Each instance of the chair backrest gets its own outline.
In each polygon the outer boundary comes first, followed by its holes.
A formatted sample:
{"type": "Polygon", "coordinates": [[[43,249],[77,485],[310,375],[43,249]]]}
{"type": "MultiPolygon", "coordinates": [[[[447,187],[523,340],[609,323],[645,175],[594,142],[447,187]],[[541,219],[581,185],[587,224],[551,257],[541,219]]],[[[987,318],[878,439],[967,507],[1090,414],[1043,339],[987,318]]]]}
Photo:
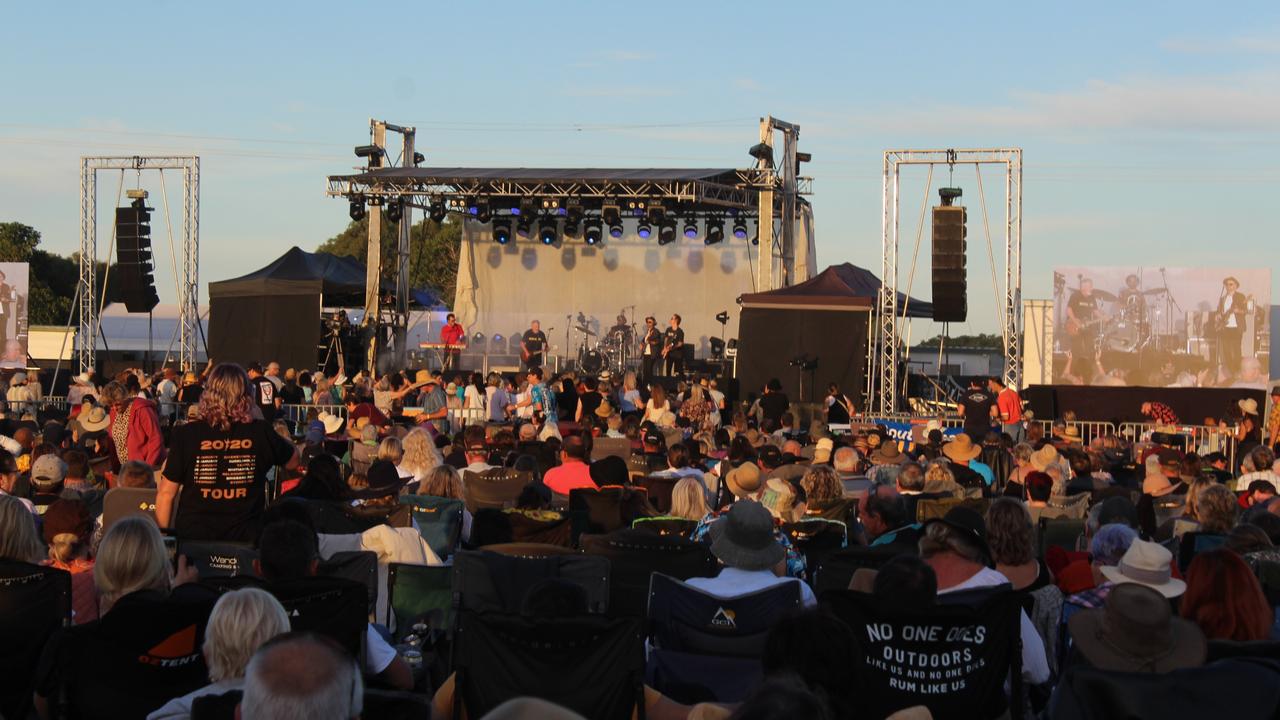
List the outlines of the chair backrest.
{"type": "Polygon", "coordinates": [[[307,577],[292,580],[267,582],[263,586],[280,601],[290,619],[291,631],[315,632],[332,638],[355,656],[359,658],[369,620],[367,588],[363,584],[341,577],[307,577]]]}
{"type": "Polygon", "coordinates": [[[683,581],[655,572],[651,577],[647,613],[650,629],[650,640],[654,647],[703,655],[759,658],[768,631],[781,616],[800,607],[801,595],[799,581],[782,583],[766,589],[730,598],[721,598],[689,585],[683,581]]]}
{"type": "Polygon", "coordinates": [[[601,437],[594,439],[591,454],[591,460],[595,461],[612,456],[621,458],[625,460],[631,456],[631,441],[626,438],[615,438],[601,437]]]}
{"type": "Polygon", "coordinates": [[[368,597],[368,612],[373,612],[377,603],[379,587],[378,576],[378,561],[377,554],[371,551],[338,551],[320,562],[317,572],[320,577],[345,579],[361,584],[366,590],[368,597]]]}
{"type": "Polygon", "coordinates": [[[1227,539],[1225,535],[1221,534],[1192,531],[1183,534],[1179,543],[1177,560],[1180,572],[1185,573],[1191,562],[1197,554],[1215,549],[1224,545],[1227,539]]]}
{"type": "Polygon", "coordinates": [[[451,629],[453,618],[453,597],[452,586],[453,568],[449,566],[430,566],[396,563],[390,563],[388,571],[389,600],[395,623],[395,636],[402,639],[410,630],[414,623],[425,622],[434,629],[445,630],[451,629]]]}
{"type": "Polygon", "coordinates": [[[1217,661],[1198,667],[1176,670],[1166,673],[1128,673],[1099,669],[1083,664],[1068,669],[1059,681],[1049,708],[1049,716],[1060,720],[1087,720],[1124,717],[1133,720],[1166,720],[1170,718],[1218,717],[1223,718],[1273,718],[1280,703],[1280,662],[1256,657],[1239,657],[1217,661]]]}
{"type": "Polygon", "coordinates": [[[857,498],[848,498],[842,497],[832,502],[826,503],[820,508],[810,507],[808,517],[814,517],[844,522],[846,527],[853,523],[857,520],[858,504],[857,498]]]}
{"type": "Polygon", "coordinates": [[[950,510],[955,507],[968,507],[978,512],[985,517],[986,512],[990,504],[990,500],[983,498],[940,498],[918,499],[916,505],[916,522],[923,522],[933,519],[940,519],[950,510]]]}
{"type": "Polygon", "coordinates": [[[493,508],[502,509],[511,506],[518,497],[521,489],[531,481],[532,476],[530,472],[512,470],[508,468],[495,468],[479,473],[464,470],[463,477],[465,503],[468,510],[473,513],[482,508],[493,508]]]}
{"type": "Polygon", "coordinates": [[[644,617],[647,609],[647,596],[651,577],[655,571],[682,581],[692,577],[710,577],[716,574],[719,565],[706,544],[687,540],[677,535],[659,535],[635,529],[624,529],[605,535],[583,535],[579,540],[585,554],[606,557],[610,562],[610,588],[609,615],[644,617]]]}
{"type": "Polygon", "coordinates": [[[0,685],[0,718],[26,718],[31,708],[32,688],[36,668],[35,664],[51,635],[59,628],[71,622],[71,578],[69,573],[54,568],[9,560],[0,560],[0,636],[5,640],[0,645],[0,676],[5,679],[0,685]]]}
{"type": "Polygon", "coordinates": [[[511,698],[527,696],[542,698],[587,717],[614,720],[643,717],[644,646],[639,620],[631,618],[613,618],[594,615],[559,618],[530,618],[512,614],[463,612],[460,616],[454,655],[456,682],[454,716],[480,717],[511,698]]]}
{"type": "Polygon", "coordinates": [[[689,538],[693,531],[699,525],[697,521],[682,518],[666,516],[658,516],[660,517],[638,518],[632,522],[632,528],[656,535],[674,535],[689,538]]]}
{"type": "Polygon", "coordinates": [[[177,553],[186,556],[201,578],[226,577],[255,574],[253,564],[258,557],[258,552],[248,543],[191,541],[179,541],[177,553]]]}
{"type": "Polygon", "coordinates": [[[814,591],[820,595],[826,591],[835,590],[842,591],[848,589],[854,573],[859,569],[877,570],[894,557],[902,552],[901,548],[889,546],[852,546],[829,553],[817,566],[812,580],[814,591]]]}
{"type": "Polygon", "coordinates": [[[587,592],[591,612],[604,613],[608,606],[610,567],[606,558],[578,554],[552,555],[510,555],[486,550],[460,551],[454,555],[454,578],[455,608],[459,610],[490,611],[515,613],[520,611],[526,591],[538,581],[547,578],[561,578],[583,586],[587,592]]]}
{"type": "Polygon", "coordinates": [[[823,603],[854,629],[855,649],[847,677],[854,687],[852,696],[862,699],[867,717],[886,717],[906,707],[925,705],[934,718],[993,718],[1010,710],[1014,717],[1021,717],[1021,597],[1007,588],[963,598],[944,597],[949,601],[923,610],[907,610],[890,602],[881,602],[871,595],[846,590],[824,592],[823,603]],[[1013,701],[1006,694],[1006,681],[1013,687],[1013,701]]]}
{"type": "Polygon", "coordinates": [[[576,546],[579,535],[585,533],[602,534],[612,532],[625,526],[622,511],[623,489],[619,487],[606,487],[604,488],[583,488],[573,489],[569,495],[569,508],[572,542],[576,546]]]}
{"type": "Polygon", "coordinates": [[[828,555],[847,546],[848,527],[841,521],[814,517],[810,517],[799,521],[784,524],[781,529],[787,535],[794,548],[805,556],[807,568],[818,568],[828,555]]]}
{"type": "Polygon", "coordinates": [[[460,539],[462,529],[464,501],[456,499],[421,495],[407,495],[400,498],[401,504],[408,507],[423,539],[442,561],[448,558],[455,550],[460,539]]]}
{"type": "Polygon", "coordinates": [[[1273,640],[1245,641],[1215,640],[1209,640],[1206,663],[1210,663],[1221,659],[1251,657],[1280,661],[1280,642],[1273,640]]]}
{"type": "Polygon", "coordinates": [[[1075,519],[1067,517],[1046,517],[1042,515],[1038,521],[1039,549],[1039,555],[1042,559],[1050,547],[1059,547],[1068,552],[1074,552],[1078,550],[1078,545],[1085,532],[1085,521],[1081,519],[1075,519]]]}
{"type": "Polygon", "coordinates": [[[1273,608],[1280,607],[1280,562],[1259,559],[1251,562],[1254,571],[1270,604],[1273,608]]]}
{"type": "Polygon", "coordinates": [[[634,484],[644,488],[649,500],[660,513],[666,513],[671,511],[673,489],[682,477],[645,475],[636,479],[634,484]]]}
{"type": "Polygon", "coordinates": [[[146,516],[154,520],[155,514],[156,489],[150,488],[131,488],[117,487],[109,490],[105,495],[103,501],[103,531],[108,530],[116,521],[125,517],[140,515],[146,516]]]}

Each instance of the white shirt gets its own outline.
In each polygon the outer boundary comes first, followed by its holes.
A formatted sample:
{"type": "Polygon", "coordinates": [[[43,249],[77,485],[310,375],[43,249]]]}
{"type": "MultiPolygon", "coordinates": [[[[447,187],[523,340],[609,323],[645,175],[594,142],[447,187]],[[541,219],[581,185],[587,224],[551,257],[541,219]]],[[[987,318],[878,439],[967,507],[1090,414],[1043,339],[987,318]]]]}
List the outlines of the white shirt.
{"type": "Polygon", "coordinates": [[[1234,328],[1238,327],[1236,315],[1232,312],[1234,304],[1234,293],[1227,293],[1220,302],[1219,312],[1224,315],[1224,326],[1228,328],[1234,328]]]}
{"type": "Polygon", "coordinates": [[[652,422],[657,424],[662,414],[670,410],[670,402],[665,402],[660,408],[656,406],[651,398],[646,404],[646,410],[643,420],[647,422],[652,422]]]}
{"type": "MultiPolygon", "coordinates": [[[[1022,649],[1022,670],[1024,678],[1034,684],[1046,682],[1050,676],[1045,649],[1041,637],[1025,612],[1020,610],[1022,649]]],[[[937,591],[939,595],[980,588],[993,587],[1010,583],[1009,579],[1001,573],[991,568],[984,567],[971,577],[958,585],[937,591]]]]}
{"type": "Polygon", "coordinates": [[[685,583],[718,598],[726,599],[733,598],[789,582],[799,583],[802,603],[805,608],[816,608],[816,598],[810,587],[805,583],[795,578],[777,576],[770,570],[749,571],[725,566],[717,576],[710,578],[689,578],[685,583]]]}
{"type": "Polygon", "coordinates": [[[371,676],[379,674],[385,670],[397,656],[395,649],[383,639],[381,635],[374,629],[372,625],[368,625],[366,631],[366,638],[361,655],[361,666],[364,673],[371,676]]]}
{"type": "Polygon", "coordinates": [[[482,396],[477,388],[473,385],[467,385],[464,392],[464,407],[469,408],[485,409],[486,405],[486,399],[482,396]]]}

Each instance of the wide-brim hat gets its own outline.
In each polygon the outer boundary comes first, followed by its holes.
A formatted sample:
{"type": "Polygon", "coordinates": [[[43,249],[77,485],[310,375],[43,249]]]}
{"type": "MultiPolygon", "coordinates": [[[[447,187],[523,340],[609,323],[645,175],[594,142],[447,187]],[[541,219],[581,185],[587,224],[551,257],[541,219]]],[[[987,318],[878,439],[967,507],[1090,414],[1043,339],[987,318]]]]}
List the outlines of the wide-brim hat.
{"type": "Polygon", "coordinates": [[[340,431],[345,421],[339,416],[323,411],[317,415],[317,420],[323,423],[324,429],[326,435],[332,435],[340,431]]]}
{"type": "Polygon", "coordinates": [[[1048,467],[1057,463],[1059,456],[1057,449],[1051,445],[1046,445],[1032,454],[1030,460],[1033,467],[1040,472],[1045,472],[1048,467]]]}
{"type": "Polygon", "coordinates": [[[1237,405],[1241,411],[1248,415],[1258,416],[1258,404],[1256,399],[1250,398],[1238,400],[1237,405]]]}
{"type": "Polygon", "coordinates": [[[904,456],[898,444],[895,440],[884,443],[871,454],[870,461],[876,465],[889,465],[900,464],[904,456]]]}
{"type": "Polygon", "coordinates": [[[711,551],[725,566],[748,570],[764,570],[774,567],[785,558],[786,550],[774,537],[774,519],[768,510],[759,503],[749,500],[741,500],[734,503],[728,511],[711,524],[709,532],[711,539],[711,551]]]}
{"type": "Polygon", "coordinates": [[[1091,665],[1105,671],[1166,673],[1173,670],[1203,665],[1207,652],[1207,642],[1203,632],[1196,624],[1173,615],[1167,599],[1149,588],[1130,583],[1112,587],[1102,608],[1083,610],[1072,615],[1068,622],[1072,639],[1078,650],[1091,665]]]}
{"type": "Polygon", "coordinates": [[[834,441],[830,438],[820,438],[817,442],[813,452],[812,460],[814,464],[822,464],[827,463],[830,459],[834,449],[834,441]]]}
{"type": "Polygon", "coordinates": [[[1070,425],[1065,430],[1062,437],[1069,442],[1076,443],[1082,443],[1083,441],[1079,428],[1074,425],[1070,425]]]}
{"type": "Polygon", "coordinates": [[[608,381],[612,379],[612,373],[608,370],[603,370],[599,375],[599,380],[604,381],[608,381]]]}
{"type": "Polygon", "coordinates": [[[964,534],[977,544],[988,560],[992,557],[987,540],[987,533],[985,521],[982,515],[974,509],[963,506],[956,506],[951,509],[941,518],[936,518],[928,521],[923,525],[926,530],[930,524],[942,523],[964,534]]]}
{"type": "Polygon", "coordinates": [[[758,465],[753,462],[747,461],[732,469],[726,474],[724,480],[731,493],[737,497],[743,497],[755,492],[761,487],[762,483],[761,473],[758,465]]]}
{"type": "Polygon", "coordinates": [[[411,478],[407,479],[401,476],[394,464],[386,460],[376,460],[370,466],[366,474],[368,487],[355,492],[355,497],[362,499],[370,499],[398,495],[411,478]]]}
{"type": "Polygon", "coordinates": [[[592,480],[598,487],[611,486],[625,486],[629,479],[629,473],[626,461],[619,457],[611,455],[592,462],[589,467],[589,474],[592,480]]]}
{"type": "Polygon", "coordinates": [[[980,456],[982,451],[981,446],[975,445],[967,433],[960,433],[953,437],[951,441],[942,446],[942,452],[948,459],[960,464],[966,463],[980,456]]]}
{"type": "Polygon", "coordinates": [[[1172,577],[1172,554],[1168,549],[1157,543],[1134,539],[1117,566],[1101,566],[1101,572],[1106,578],[1115,584],[1136,583],[1152,589],[1167,598],[1181,597],[1187,586],[1183,580],[1172,577]]]}
{"type": "Polygon", "coordinates": [[[598,417],[606,419],[613,414],[613,409],[611,405],[608,401],[603,401],[596,409],[593,413],[598,417]]]}
{"type": "Polygon", "coordinates": [[[108,427],[110,420],[109,414],[102,406],[95,406],[86,413],[81,413],[78,417],[78,421],[85,432],[96,432],[104,430],[108,427]]]}
{"type": "Polygon", "coordinates": [[[1155,473],[1144,476],[1142,489],[1144,494],[1156,497],[1168,494],[1174,489],[1174,485],[1171,479],[1161,473],[1155,473]]]}

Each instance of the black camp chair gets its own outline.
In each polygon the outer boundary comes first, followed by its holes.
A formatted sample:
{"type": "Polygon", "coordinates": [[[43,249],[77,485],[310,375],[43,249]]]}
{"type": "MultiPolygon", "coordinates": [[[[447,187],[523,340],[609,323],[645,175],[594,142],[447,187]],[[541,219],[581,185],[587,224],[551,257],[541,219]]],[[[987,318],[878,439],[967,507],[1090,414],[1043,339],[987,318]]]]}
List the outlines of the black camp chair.
{"type": "Polygon", "coordinates": [[[877,570],[891,559],[902,552],[899,548],[888,546],[851,546],[828,554],[817,566],[816,573],[811,566],[813,590],[820,595],[827,590],[844,590],[848,588],[855,572],[859,569],[877,570]]]}
{"type": "Polygon", "coordinates": [[[688,704],[706,701],[740,702],[753,690],[762,677],[761,657],[768,631],[781,616],[801,607],[800,582],[788,582],[753,593],[730,598],[719,598],[663,574],[655,573],[651,579],[648,611],[650,651],[646,674],[648,684],[676,701],[688,704]]]}
{"type": "Polygon", "coordinates": [[[177,553],[185,555],[196,571],[201,579],[220,577],[230,577],[255,574],[253,563],[258,557],[258,553],[249,543],[190,541],[179,541],[177,553]]]}
{"type": "Polygon", "coordinates": [[[0,645],[0,699],[0,718],[26,718],[31,708],[35,663],[52,634],[71,622],[71,574],[58,569],[10,560],[0,560],[0,637],[5,639],[0,645]]]}
{"type": "Polygon", "coordinates": [[[453,617],[453,602],[452,579],[454,568],[447,566],[427,566],[411,564],[391,563],[389,567],[388,576],[390,608],[395,619],[395,634],[398,639],[408,634],[414,623],[424,622],[436,630],[451,630],[453,617]]]}
{"type": "Polygon", "coordinates": [[[1143,673],[1125,673],[1079,665],[1067,670],[1059,682],[1049,708],[1049,716],[1057,720],[1108,720],[1113,717],[1134,720],[1168,720],[1172,718],[1228,718],[1244,720],[1274,719],[1280,703],[1280,662],[1262,658],[1244,657],[1222,660],[1199,667],[1177,670],[1163,674],[1143,673]]]}
{"type": "Polygon", "coordinates": [[[529,696],[542,698],[592,719],[619,720],[644,716],[644,651],[640,620],[592,615],[563,618],[531,618],[508,614],[461,612],[454,657],[455,671],[454,717],[479,718],[510,698],[529,696]]]}
{"type": "Polygon", "coordinates": [[[841,521],[822,518],[806,518],[799,521],[784,524],[781,529],[788,537],[794,548],[804,556],[806,561],[806,568],[811,568],[810,572],[817,569],[828,555],[846,547],[848,531],[846,524],[841,521]]]}
{"type": "Polygon", "coordinates": [[[676,535],[661,536],[635,529],[623,529],[607,535],[584,535],[579,539],[584,553],[608,558],[610,563],[610,589],[609,614],[615,616],[644,617],[647,609],[647,595],[652,574],[656,572],[681,580],[693,577],[710,577],[717,573],[718,563],[705,544],[688,540],[676,535]]]}
{"type": "Polygon", "coordinates": [[[318,576],[348,579],[361,584],[365,587],[368,597],[368,612],[372,613],[376,609],[379,591],[378,574],[378,562],[376,553],[369,551],[340,551],[321,561],[317,570],[318,576]]]}
{"type": "Polygon", "coordinates": [[[617,487],[607,487],[598,489],[590,488],[573,489],[569,495],[569,511],[573,546],[578,546],[578,539],[583,533],[600,534],[610,533],[625,526],[622,512],[623,488],[617,487]]]}
{"type": "Polygon", "coordinates": [[[340,577],[306,577],[300,579],[268,582],[262,586],[280,601],[290,619],[291,630],[299,632],[313,632],[332,638],[357,658],[363,645],[368,625],[367,589],[363,584],[340,577]]]}
{"type": "Polygon", "coordinates": [[[532,585],[545,578],[559,578],[579,584],[587,590],[588,607],[591,612],[604,613],[608,606],[610,569],[609,559],[578,554],[535,556],[507,555],[486,550],[460,551],[454,555],[453,589],[455,594],[455,609],[519,613],[526,592],[532,585]]]}
{"type": "Polygon", "coordinates": [[[103,499],[102,529],[104,533],[117,521],[126,517],[141,515],[154,519],[157,490],[153,488],[135,488],[117,487],[108,490],[103,499]]]}
{"type": "Polygon", "coordinates": [[[632,528],[652,534],[661,535],[672,535],[689,538],[698,525],[697,521],[668,516],[659,516],[650,518],[638,518],[633,521],[632,528]]]}

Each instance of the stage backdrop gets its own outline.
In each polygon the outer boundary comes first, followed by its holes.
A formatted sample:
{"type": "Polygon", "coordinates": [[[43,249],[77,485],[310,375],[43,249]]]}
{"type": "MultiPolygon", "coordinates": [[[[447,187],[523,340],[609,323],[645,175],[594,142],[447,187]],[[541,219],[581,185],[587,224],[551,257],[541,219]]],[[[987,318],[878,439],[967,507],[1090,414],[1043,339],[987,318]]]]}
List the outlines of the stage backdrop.
{"type": "Polygon", "coordinates": [[[0,368],[25,368],[27,364],[28,326],[27,314],[29,294],[29,267],[27,263],[0,263],[0,353],[0,368]]]}
{"type": "Polygon", "coordinates": [[[1166,387],[1224,387],[1262,389],[1268,384],[1271,274],[1269,268],[1058,267],[1054,276],[1053,342],[1052,377],[1054,384],[1166,387]],[[1229,306],[1225,282],[1229,277],[1240,284],[1233,299],[1245,312],[1234,316],[1236,328],[1221,329],[1224,306],[1229,306]],[[1069,315],[1067,307],[1076,307],[1076,320],[1069,315]],[[1075,322],[1092,314],[1093,320],[1082,323],[1075,322]],[[1081,291],[1092,284],[1090,296],[1081,291]]]}
{"type": "MultiPolygon", "coordinates": [[[[588,247],[579,236],[548,247],[535,240],[514,239],[505,246],[492,241],[488,226],[468,221],[464,226],[454,309],[469,336],[479,332],[487,337],[520,335],[534,318],[539,320],[555,354],[564,354],[568,317],[583,313],[592,332],[607,330],[622,311],[642,329],[645,315],[655,316],[659,328],[665,328],[672,313],[681,314],[687,342],[693,346],[698,358],[709,357],[709,339],[721,335],[721,326],[713,317],[722,310],[730,312],[730,322],[725,328],[726,340],[737,336],[739,295],[750,292],[758,248],[733,237],[726,226],[726,241],[707,247],[701,237],[692,240],[681,237],[667,246],[658,246],[655,236],[646,240],[634,235],[633,226],[627,223],[628,235],[618,239],[606,237],[602,246],[588,247]]],[[[569,340],[569,355],[576,353],[583,336],[575,332],[569,340]]]]}

